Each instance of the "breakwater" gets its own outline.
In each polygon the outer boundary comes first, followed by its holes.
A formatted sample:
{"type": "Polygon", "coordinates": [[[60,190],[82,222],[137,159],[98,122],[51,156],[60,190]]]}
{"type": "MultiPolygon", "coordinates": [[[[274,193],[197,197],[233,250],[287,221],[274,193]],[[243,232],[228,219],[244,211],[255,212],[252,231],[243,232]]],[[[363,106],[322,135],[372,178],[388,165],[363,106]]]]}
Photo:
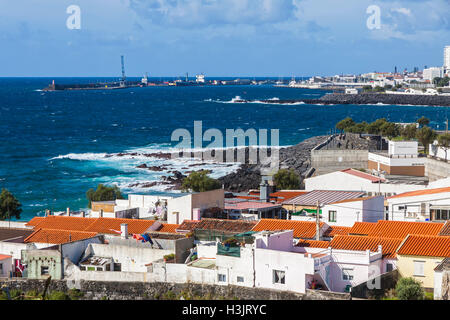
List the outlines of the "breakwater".
{"type": "Polygon", "coordinates": [[[318,99],[301,99],[279,100],[273,100],[275,99],[252,101],[254,100],[235,100],[234,103],[255,103],[255,102],[271,104],[297,104],[301,103],[308,104],[333,105],[338,104],[361,105],[370,104],[376,105],[378,104],[395,105],[412,105],[435,106],[450,106],[450,96],[438,95],[387,94],[383,93],[369,93],[353,94],[331,93],[333,94],[328,94],[318,99]]]}

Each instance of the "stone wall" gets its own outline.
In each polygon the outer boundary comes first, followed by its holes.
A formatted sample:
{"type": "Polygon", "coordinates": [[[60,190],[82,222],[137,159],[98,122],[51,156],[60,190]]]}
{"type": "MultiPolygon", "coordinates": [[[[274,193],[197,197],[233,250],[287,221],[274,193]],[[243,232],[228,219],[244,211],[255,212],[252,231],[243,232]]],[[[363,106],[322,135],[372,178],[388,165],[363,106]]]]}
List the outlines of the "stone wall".
{"type": "MultiPolygon", "coordinates": [[[[307,295],[284,291],[233,286],[221,286],[186,283],[182,284],[164,283],[126,282],[111,282],[89,281],[82,280],[77,282],[78,289],[85,294],[81,299],[88,300],[99,300],[103,299],[118,300],[150,300],[166,298],[179,299],[183,294],[187,294],[192,297],[199,297],[213,299],[264,300],[347,300],[351,299],[349,294],[334,293],[322,291],[308,290],[307,295]]],[[[44,289],[45,285],[45,280],[7,280],[5,281],[0,281],[0,286],[6,285],[11,290],[17,289],[26,292],[32,290],[36,290],[41,293],[44,289]]],[[[52,280],[48,291],[62,291],[66,292],[75,285],[75,282],[69,284],[68,281],[60,280],[52,280]]]]}
{"type": "Polygon", "coordinates": [[[394,270],[383,274],[373,279],[372,285],[373,284],[375,288],[378,280],[379,288],[369,289],[366,281],[356,286],[352,287],[351,292],[351,296],[357,298],[369,299],[370,298],[380,298],[384,296],[388,290],[395,288],[396,285],[399,278],[398,270],[394,270]]]}
{"type": "Polygon", "coordinates": [[[368,150],[329,150],[323,149],[321,150],[317,150],[311,151],[311,165],[316,171],[316,175],[319,175],[350,168],[354,168],[361,169],[359,168],[368,169],[368,150]]]}

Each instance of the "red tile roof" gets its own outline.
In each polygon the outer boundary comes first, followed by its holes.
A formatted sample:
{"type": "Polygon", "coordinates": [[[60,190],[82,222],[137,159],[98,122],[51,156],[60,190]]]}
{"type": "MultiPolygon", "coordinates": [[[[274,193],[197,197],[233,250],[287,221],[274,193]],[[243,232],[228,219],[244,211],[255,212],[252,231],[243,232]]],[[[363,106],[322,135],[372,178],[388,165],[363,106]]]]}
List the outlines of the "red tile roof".
{"type": "Polygon", "coordinates": [[[200,222],[196,220],[184,220],[181,224],[176,230],[178,232],[189,231],[193,231],[198,223],[200,222]]]}
{"type": "Polygon", "coordinates": [[[0,254],[0,260],[8,259],[9,258],[13,258],[11,257],[13,256],[9,255],[0,254]]]}
{"type": "Polygon", "coordinates": [[[372,237],[379,237],[400,238],[404,239],[408,234],[433,235],[438,235],[444,224],[443,223],[425,222],[416,222],[383,220],[379,220],[374,228],[370,231],[368,235],[372,237]]]}
{"type": "Polygon", "coordinates": [[[156,231],[160,232],[171,233],[176,233],[176,229],[180,227],[180,225],[176,224],[165,224],[163,223],[159,229],[156,231]]]}
{"type": "Polygon", "coordinates": [[[35,226],[40,223],[44,218],[45,220],[45,217],[35,217],[33,218],[24,225],[27,226],[35,226]]]}
{"type": "Polygon", "coordinates": [[[340,171],[342,172],[368,180],[372,182],[372,183],[376,183],[385,181],[385,179],[376,176],[370,175],[372,174],[365,173],[361,171],[353,169],[349,168],[351,169],[347,169],[340,171]]]}
{"type": "Polygon", "coordinates": [[[226,232],[239,233],[250,231],[256,225],[255,221],[231,220],[214,219],[204,218],[199,222],[195,225],[195,229],[209,230],[213,230],[226,232]]]}
{"type": "MultiPolygon", "coordinates": [[[[316,234],[316,222],[302,221],[283,220],[275,219],[262,219],[253,227],[252,231],[263,231],[267,230],[271,231],[282,230],[293,230],[293,234],[294,238],[300,238],[313,239],[316,234]]],[[[322,221],[320,224],[320,228],[322,228],[324,224],[322,221]]]]}
{"type": "Polygon", "coordinates": [[[50,215],[40,220],[34,227],[35,231],[38,228],[49,229],[70,230],[79,231],[83,231],[99,218],[89,218],[66,216],[54,216],[50,215]]]}
{"type": "Polygon", "coordinates": [[[330,242],[328,241],[307,240],[300,239],[296,245],[298,247],[303,247],[322,248],[327,248],[330,246],[330,242]]]}
{"type": "Polygon", "coordinates": [[[34,233],[27,237],[24,241],[26,243],[41,243],[60,244],[91,238],[98,234],[95,232],[87,232],[70,230],[44,229],[38,228],[34,233]]]}
{"type": "Polygon", "coordinates": [[[450,220],[448,221],[446,221],[446,222],[442,228],[439,233],[440,236],[450,236],[450,220]]]}
{"type": "Polygon", "coordinates": [[[355,222],[353,226],[351,228],[348,233],[350,234],[359,235],[367,235],[373,231],[377,224],[378,223],[366,222],[355,222]]]}
{"type": "Polygon", "coordinates": [[[391,199],[416,196],[428,195],[432,194],[445,193],[449,192],[450,194],[450,187],[445,187],[443,188],[428,189],[413,191],[404,193],[389,197],[386,199],[391,199]]]}
{"type": "Polygon", "coordinates": [[[47,216],[38,223],[34,228],[34,230],[41,229],[54,229],[59,230],[82,231],[109,234],[116,234],[120,233],[120,225],[124,223],[128,224],[128,234],[138,233],[142,234],[156,221],[154,220],[124,219],[116,218],[89,218],[66,216],[47,216]],[[114,232],[113,230],[117,231],[119,232],[114,232]]]}
{"type": "MultiPolygon", "coordinates": [[[[88,231],[106,234],[118,234],[114,231],[121,231],[121,224],[128,223],[128,234],[142,234],[146,232],[153,224],[156,220],[147,220],[131,219],[109,218],[96,218],[94,222],[87,227],[84,231],[88,231]]],[[[85,217],[80,219],[86,219],[85,217]]]]}
{"type": "Polygon", "coordinates": [[[395,258],[397,249],[400,245],[404,239],[398,238],[386,238],[378,237],[356,236],[350,235],[346,236],[342,235],[338,235],[331,240],[330,246],[334,249],[360,251],[369,250],[373,252],[378,252],[378,245],[382,245],[382,253],[385,258],[395,258]]]}
{"type": "Polygon", "coordinates": [[[337,235],[347,235],[351,229],[351,227],[337,226],[330,226],[325,232],[323,235],[323,236],[328,237],[333,237],[337,235]]]}
{"type": "Polygon", "coordinates": [[[446,236],[437,236],[415,235],[409,235],[399,249],[396,254],[401,255],[426,256],[433,257],[443,257],[445,258],[450,257],[450,237],[446,236]]]}

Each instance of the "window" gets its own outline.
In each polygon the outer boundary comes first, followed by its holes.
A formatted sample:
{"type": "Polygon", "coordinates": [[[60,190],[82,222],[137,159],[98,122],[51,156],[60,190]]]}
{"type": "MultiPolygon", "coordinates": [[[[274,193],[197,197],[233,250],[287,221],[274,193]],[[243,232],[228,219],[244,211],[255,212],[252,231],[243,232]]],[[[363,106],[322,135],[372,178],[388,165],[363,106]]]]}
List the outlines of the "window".
{"type": "Polygon", "coordinates": [[[285,284],[285,271],[275,270],[273,270],[273,283],[284,284],[285,284]]]}
{"type": "Polygon", "coordinates": [[[243,283],[244,281],[244,277],[242,277],[238,276],[237,279],[238,284],[239,283],[243,283]]]}
{"type": "Polygon", "coordinates": [[[110,269],[110,264],[107,264],[106,267],[106,271],[110,271],[111,267],[110,269]]]}
{"type": "Polygon", "coordinates": [[[0,263],[0,274],[4,273],[3,272],[3,264],[0,263]]]}
{"type": "Polygon", "coordinates": [[[114,263],[114,267],[113,270],[116,271],[121,271],[121,264],[119,263],[114,263]]]}
{"type": "Polygon", "coordinates": [[[344,269],[346,268],[342,269],[342,279],[346,281],[350,281],[353,280],[354,276],[353,269],[344,269]]]}
{"type": "Polygon", "coordinates": [[[226,282],[226,275],[222,274],[218,274],[218,281],[221,282],[226,282]]]}
{"type": "Polygon", "coordinates": [[[97,267],[97,269],[95,270],[99,271],[103,271],[103,268],[101,267],[97,267]]]}
{"type": "Polygon", "coordinates": [[[425,261],[414,261],[414,276],[425,276],[424,271],[424,269],[425,261]]]}
{"type": "Polygon", "coordinates": [[[328,217],[329,222],[336,222],[337,214],[337,212],[335,211],[329,211],[328,213],[329,215],[329,219],[328,217]]]}
{"type": "Polygon", "coordinates": [[[82,271],[86,271],[86,268],[84,266],[80,266],[80,270],[82,271]]]}
{"type": "Polygon", "coordinates": [[[41,275],[49,275],[49,267],[47,266],[41,266],[41,275]]]}
{"type": "Polygon", "coordinates": [[[387,263],[386,266],[386,272],[389,272],[393,270],[393,265],[391,263],[387,263]]]}

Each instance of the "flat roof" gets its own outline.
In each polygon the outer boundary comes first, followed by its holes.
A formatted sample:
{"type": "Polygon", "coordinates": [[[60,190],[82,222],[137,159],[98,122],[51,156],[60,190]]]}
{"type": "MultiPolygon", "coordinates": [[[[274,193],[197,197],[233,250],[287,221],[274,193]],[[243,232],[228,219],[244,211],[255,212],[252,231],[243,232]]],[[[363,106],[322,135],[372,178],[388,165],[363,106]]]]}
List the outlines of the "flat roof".
{"type": "Polygon", "coordinates": [[[202,258],[200,259],[195,261],[189,264],[189,266],[199,268],[210,269],[214,269],[216,264],[215,259],[206,259],[202,258]]]}

